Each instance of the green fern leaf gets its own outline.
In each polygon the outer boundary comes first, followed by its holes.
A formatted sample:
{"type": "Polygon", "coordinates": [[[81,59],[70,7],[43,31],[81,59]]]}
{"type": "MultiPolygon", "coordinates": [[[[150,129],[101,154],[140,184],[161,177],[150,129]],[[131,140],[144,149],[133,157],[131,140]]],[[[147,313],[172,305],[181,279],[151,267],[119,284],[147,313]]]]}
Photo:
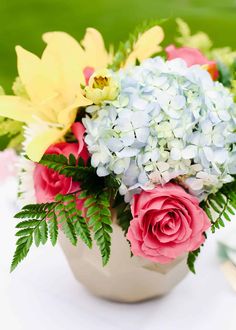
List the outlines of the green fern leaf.
{"type": "Polygon", "coordinates": [[[42,244],[46,244],[46,243],[48,239],[48,228],[46,220],[44,221],[42,221],[39,226],[41,240],[42,244]]]}
{"type": "Polygon", "coordinates": [[[85,220],[83,217],[75,217],[75,230],[77,234],[82,240],[89,248],[92,248],[92,241],[89,229],[85,220]]]}
{"type": "Polygon", "coordinates": [[[34,204],[24,206],[22,210],[15,215],[15,218],[20,219],[27,219],[29,220],[24,220],[17,224],[15,228],[20,229],[16,233],[16,237],[20,237],[16,243],[16,249],[14,254],[11,269],[12,272],[16,267],[27,255],[34,240],[36,246],[40,246],[40,243],[45,244],[47,240],[47,224],[46,219],[47,215],[51,210],[55,203],[47,203],[45,204],[38,204],[32,205],[34,204]]]}
{"type": "Polygon", "coordinates": [[[17,245],[16,250],[14,254],[13,259],[11,266],[11,273],[18,265],[28,254],[31,246],[33,242],[32,236],[28,236],[26,240],[20,244],[17,245]]]}
{"type": "Polygon", "coordinates": [[[74,226],[73,225],[70,220],[71,219],[68,219],[64,218],[64,222],[62,226],[62,229],[65,235],[70,241],[72,244],[72,245],[76,246],[77,242],[77,238],[74,226]]]}
{"type": "Polygon", "coordinates": [[[231,215],[234,215],[236,210],[236,181],[234,177],[234,181],[224,185],[219,191],[214,194],[209,195],[207,199],[201,203],[201,207],[205,210],[212,224],[211,228],[213,234],[216,230],[226,226],[224,221],[231,221],[231,215]]]}
{"type": "Polygon", "coordinates": [[[23,221],[17,224],[16,227],[17,228],[25,228],[34,227],[38,224],[38,220],[29,220],[27,221],[23,221]]]}
{"type": "Polygon", "coordinates": [[[50,240],[53,246],[55,246],[57,242],[58,236],[58,224],[56,216],[54,212],[52,212],[52,213],[48,215],[48,219],[49,229],[50,240]]]}
{"type": "Polygon", "coordinates": [[[71,223],[74,227],[75,234],[80,237],[83,242],[90,248],[92,247],[92,241],[88,225],[87,226],[87,222],[81,215],[81,211],[77,209],[76,199],[77,200],[76,194],[72,194],[64,197],[64,201],[65,211],[67,213],[67,217],[69,218],[71,223]]]}
{"type": "Polygon", "coordinates": [[[40,245],[41,241],[41,233],[39,227],[35,227],[37,228],[34,230],[34,239],[36,247],[38,247],[40,245]]]}
{"type": "Polygon", "coordinates": [[[187,264],[191,272],[195,274],[196,273],[195,268],[195,262],[200,252],[200,248],[197,249],[197,250],[190,252],[189,251],[187,262],[187,264]]]}
{"type": "MultiPolygon", "coordinates": [[[[91,200],[87,203],[87,209],[86,216],[89,220],[88,225],[92,227],[92,230],[94,234],[94,238],[100,251],[102,257],[103,267],[107,264],[109,260],[111,249],[111,238],[110,234],[112,233],[112,229],[111,224],[112,224],[111,217],[111,213],[109,207],[110,205],[109,200],[109,196],[108,192],[103,192],[93,196],[93,204],[91,200]]],[[[86,192],[83,192],[82,198],[86,198],[86,192]]],[[[91,197],[87,191],[87,197],[91,199],[91,197]]],[[[81,194],[80,197],[81,199],[81,194]]]]}

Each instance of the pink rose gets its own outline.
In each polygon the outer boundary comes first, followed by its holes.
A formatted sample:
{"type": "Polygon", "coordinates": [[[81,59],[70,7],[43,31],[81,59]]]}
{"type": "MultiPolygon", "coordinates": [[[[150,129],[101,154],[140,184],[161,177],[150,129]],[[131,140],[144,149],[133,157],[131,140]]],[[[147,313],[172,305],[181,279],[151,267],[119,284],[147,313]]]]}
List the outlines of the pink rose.
{"type": "MultiPolygon", "coordinates": [[[[73,182],[71,178],[60,175],[55,171],[44,166],[39,164],[36,164],[34,172],[34,181],[36,198],[38,203],[52,202],[57,194],[64,194],[72,193],[79,190],[80,186],[78,182],[73,182]]],[[[45,154],[62,154],[67,157],[72,153],[76,158],[81,157],[84,161],[86,163],[89,157],[89,154],[83,138],[85,130],[84,126],[80,123],[75,123],[72,127],[73,132],[79,143],[69,143],[63,142],[55,144],[49,147],[45,154]]]]}
{"type": "Polygon", "coordinates": [[[214,61],[209,61],[198,49],[187,47],[176,48],[174,45],[170,45],[166,47],[167,59],[170,60],[174,60],[172,59],[180,58],[184,60],[188,66],[196,65],[197,64],[201,65],[206,66],[207,71],[211,74],[213,80],[217,79],[219,75],[217,68],[216,62],[214,61]]]}
{"type": "Polygon", "coordinates": [[[210,222],[207,216],[199,204],[198,200],[189,194],[178,184],[168,183],[163,186],[159,185],[151,191],[143,191],[138,195],[134,195],[134,201],[131,207],[133,217],[127,234],[127,238],[131,244],[131,249],[134,255],[143,257],[155,262],[162,263],[168,263],[187,252],[195,250],[204,242],[205,238],[203,234],[210,226],[210,222]]]}

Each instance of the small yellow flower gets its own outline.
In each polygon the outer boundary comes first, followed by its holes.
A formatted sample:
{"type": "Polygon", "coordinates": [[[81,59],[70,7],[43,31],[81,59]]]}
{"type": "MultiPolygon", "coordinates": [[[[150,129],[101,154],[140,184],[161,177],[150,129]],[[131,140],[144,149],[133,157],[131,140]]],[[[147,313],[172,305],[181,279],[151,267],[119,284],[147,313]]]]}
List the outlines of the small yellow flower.
{"type": "Polygon", "coordinates": [[[87,98],[92,101],[93,101],[94,104],[99,104],[103,101],[108,100],[115,100],[118,95],[119,89],[118,84],[114,79],[109,71],[109,70],[104,69],[106,70],[99,70],[97,71],[90,77],[89,84],[85,89],[85,93],[87,98]]]}

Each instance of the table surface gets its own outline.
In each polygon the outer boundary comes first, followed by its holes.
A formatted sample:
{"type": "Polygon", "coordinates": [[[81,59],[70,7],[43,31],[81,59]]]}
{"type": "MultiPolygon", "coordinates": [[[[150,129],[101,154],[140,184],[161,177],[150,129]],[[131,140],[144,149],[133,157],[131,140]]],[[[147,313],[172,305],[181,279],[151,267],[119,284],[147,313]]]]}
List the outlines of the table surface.
{"type": "Polygon", "coordinates": [[[14,179],[10,179],[0,186],[0,323],[0,330],[72,330],[76,329],[91,330],[113,330],[117,329],[124,330],[188,330],[236,330],[236,294],[231,288],[223,276],[216,253],[217,238],[225,230],[214,235],[210,235],[196,265],[197,275],[190,274],[169,294],[162,298],[143,303],[129,305],[108,302],[92,296],[74,279],[60,247],[52,248],[50,244],[38,249],[34,248],[28,257],[14,273],[9,274],[9,267],[14,249],[14,228],[15,222],[12,217],[16,209],[16,183],[14,179]]]}

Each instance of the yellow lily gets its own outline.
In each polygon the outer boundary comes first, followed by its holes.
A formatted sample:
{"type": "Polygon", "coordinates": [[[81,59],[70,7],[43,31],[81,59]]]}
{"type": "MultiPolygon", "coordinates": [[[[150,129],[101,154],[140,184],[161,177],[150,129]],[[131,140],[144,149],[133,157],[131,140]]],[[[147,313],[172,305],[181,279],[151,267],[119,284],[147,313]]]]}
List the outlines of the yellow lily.
{"type": "Polygon", "coordinates": [[[42,130],[37,133],[29,142],[26,147],[26,153],[32,161],[39,161],[46,150],[51,144],[63,138],[63,137],[74,121],[79,107],[91,105],[93,103],[84,96],[81,88],[81,84],[85,84],[84,69],[89,66],[95,69],[106,66],[109,62],[110,58],[110,54],[106,52],[103,40],[98,31],[92,28],[88,29],[82,42],[83,48],[77,41],[67,34],[62,32],[57,32],[47,33],[42,37],[47,44],[41,59],[19,46],[16,47],[18,62],[18,73],[21,81],[28,95],[28,98],[16,96],[0,96],[0,115],[19,121],[25,122],[27,125],[38,124],[42,126],[42,130]]]}
{"type": "MultiPolygon", "coordinates": [[[[26,153],[30,159],[36,162],[40,160],[44,153],[50,145],[62,139],[75,120],[78,108],[92,104],[92,101],[85,97],[80,85],[86,85],[88,81],[85,70],[90,69],[90,74],[94,71],[107,68],[108,64],[112,62],[112,52],[107,52],[101,34],[96,30],[92,28],[88,28],[84,38],[79,44],[74,38],[63,32],[50,32],[43,35],[43,39],[47,45],[43,53],[41,58],[38,57],[19,46],[16,47],[18,63],[18,72],[20,80],[28,97],[22,96],[0,96],[0,116],[2,116],[26,123],[29,127],[37,125],[40,129],[36,129],[36,133],[32,135],[31,139],[27,138],[26,153]]],[[[164,37],[163,31],[159,26],[155,26],[140,36],[126,62],[125,65],[135,64],[136,59],[141,61],[149,57],[154,53],[160,51],[160,43],[164,37]]]]}

